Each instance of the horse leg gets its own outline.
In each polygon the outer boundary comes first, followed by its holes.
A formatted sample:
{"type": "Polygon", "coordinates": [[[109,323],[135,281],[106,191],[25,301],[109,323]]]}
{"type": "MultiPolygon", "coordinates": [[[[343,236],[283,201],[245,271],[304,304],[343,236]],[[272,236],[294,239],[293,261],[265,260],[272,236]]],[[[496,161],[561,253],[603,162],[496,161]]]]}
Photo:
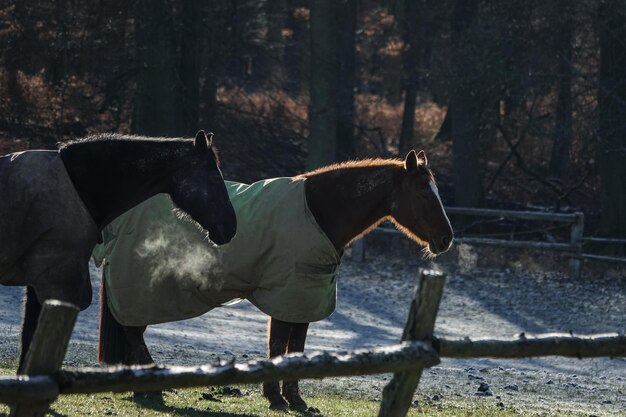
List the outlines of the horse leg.
{"type": "MultiPolygon", "coordinates": [[[[283,381],[282,392],[283,397],[288,401],[290,409],[297,411],[305,411],[309,408],[306,403],[299,394],[298,380],[294,381],[283,381]]],[[[291,323],[291,330],[289,340],[287,353],[305,352],[304,351],[305,344],[309,323],[291,323]]]]}
{"type": "Polygon", "coordinates": [[[24,299],[24,307],[21,338],[21,349],[18,370],[18,374],[22,373],[26,355],[28,351],[37,325],[42,306],[39,302],[33,288],[29,286],[27,286],[24,299]]]}
{"type": "MultiPolygon", "coordinates": [[[[270,317],[268,320],[268,326],[267,337],[268,335],[267,345],[268,357],[271,358],[285,354],[287,350],[291,328],[291,324],[270,317]]],[[[279,410],[285,410],[290,406],[280,393],[280,386],[278,382],[263,382],[263,395],[270,403],[270,409],[279,410]]]]}
{"type": "MultiPolygon", "coordinates": [[[[126,338],[126,354],[123,362],[127,365],[153,365],[154,362],[145,343],[144,337],[143,336],[147,326],[124,326],[124,331],[126,338]]],[[[153,399],[159,401],[163,400],[162,391],[153,391],[151,392],[134,392],[133,394],[135,399],[153,399]]]]}
{"type": "Polygon", "coordinates": [[[99,329],[98,352],[98,361],[102,364],[120,364],[125,363],[128,349],[128,344],[126,334],[125,327],[116,320],[108,305],[108,297],[106,289],[106,274],[107,270],[103,267],[101,272],[99,329]]]}
{"type": "Polygon", "coordinates": [[[145,343],[143,335],[147,327],[148,326],[124,326],[124,330],[126,337],[126,354],[124,360],[124,364],[129,365],[148,365],[155,364],[145,343]]]}

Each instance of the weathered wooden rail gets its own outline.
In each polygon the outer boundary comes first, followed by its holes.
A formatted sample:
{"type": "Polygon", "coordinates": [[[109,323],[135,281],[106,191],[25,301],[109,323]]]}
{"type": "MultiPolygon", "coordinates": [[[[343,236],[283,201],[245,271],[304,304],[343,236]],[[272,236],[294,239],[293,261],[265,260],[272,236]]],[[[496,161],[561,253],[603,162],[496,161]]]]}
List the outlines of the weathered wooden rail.
{"type": "Polygon", "coordinates": [[[439,364],[439,357],[430,344],[419,342],[410,342],[374,349],[339,353],[315,352],[308,354],[291,354],[269,360],[262,360],[239,363],[224,361],[198,366],[175,366],[171,367],[153,366],[123,366],[103,368],[83,368],[76,370],[60,370],[49,375],[10,377],[0,377],[0,402],[15,403],[49,400],[52,395],[65,394],[161,390],[173,388],[182,388],[212,385],[248,384],[289,379],[318,379],[329,377],[363,375],[425,368],[439,364]]]}
{"type": "Polygon", "coordinates": [[[28,353],[24,370],[27,375],[0,377],[0,402],[11,405],[11,416],[43,416],[52,402],[61,394],[134,391],[148,391],[198,386],[252,383],[272,381],[359,375],[394,372],[393,380],[384,388],[379,417],[406,416],[423,369],[439,364],[439,357],[489,357],[512,358],[559,355],[582,358],[599,356],[626,357],[626,335],[618,333],[586,336],[565,334],[523,335],[514,339],[449,339],[433,337],[433,329],[445,282],[445,275],[432,271],[421,271],[400,344],[375,349],[336,353],[291,354],[272,359],[238,363],[222,361],[196,367],[173,367],[147,366],[97,368],[85,368],[74,370],[59,370],[78,310],[73,306],[55,301],[47,301],[44,305],[31,349],[28,353]]]}
{"type": "Polygon", "coordinates": [[[578,335],[558,333],[550,334],[528,335],[521,335],[513,339],[502,339],[484,338],[472,339],[468,337],[457,339],[435,338],[433,344],[441,357],[470,358],[479,358],[483,357],[512,359],[545,356],[558,356],[582,358],[601,357],[626,357],[626,334],[613,333],[589,335],[578,335]]]}

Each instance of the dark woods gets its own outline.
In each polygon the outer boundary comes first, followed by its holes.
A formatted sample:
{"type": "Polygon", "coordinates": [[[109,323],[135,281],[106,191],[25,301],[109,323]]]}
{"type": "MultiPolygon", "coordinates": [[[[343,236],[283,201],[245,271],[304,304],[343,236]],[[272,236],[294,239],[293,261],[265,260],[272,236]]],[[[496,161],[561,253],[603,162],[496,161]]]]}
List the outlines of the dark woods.
{"type": "Polygon", "coordinates": [[[1,0],[0,7],[0,147],[2,153],[27,148],[54,147],[55,142],[91,133],[111,131],[149,135],[192,136],[200,127],[218,134],[227,177],[247,181],[265,177],[289,175],[330,162],[364,156],[402,156],[411,148],[425,148],[435,168],[445,202],[456,205],[563,210],[584,209],[593,228],[608,236],[626,236],[626,0],[481,1],[477,0],[235,0],[158,0],[93,2],[84,0],[26,1],[1,0]]]}

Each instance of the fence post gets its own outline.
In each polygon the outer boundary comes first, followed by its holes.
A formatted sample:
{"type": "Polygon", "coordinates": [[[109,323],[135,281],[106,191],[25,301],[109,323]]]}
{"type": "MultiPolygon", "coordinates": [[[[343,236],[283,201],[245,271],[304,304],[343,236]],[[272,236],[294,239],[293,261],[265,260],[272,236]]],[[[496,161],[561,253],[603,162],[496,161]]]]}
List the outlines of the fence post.
{"type": "Polygon", "coordinates": [[[584,214],[581,212],[575,212],[576,220],[571,229],[570,239],[570,243],[574,252],[575,252],[576,257],[570,258],[569,262],[570,276],[574,279],[580,279],[583,259],[582,258],[582,242],[584,230],[584,214]]]}
{"type": "Polygon", "coordinates": [[[352,260],[355,262],[364,262],[365,252],[364,235],[353,242],[351,246],[352,248],[352,260]]]}
{"type": "MultiPolygon", "coordinates": [[[[414,299],[413,299],[403,333],[402,340],[422,340],[431,345],[434,326],[446,278],[446,274],[430,270],[421,270],[414,299]]],[[[422,373],[421,369],[416,371],[396,373],[384,389],[378,417],[405,417],[412,402],[413,395],[418,384],[422,373]]]]}
{"type": "MultiPolygon", "coordinates": [[[[72,304],[55,300],[46,300],[43,305],[31,344],[26,356],[23,369],[25,375],[35,375],[50,374],[60,369],[69,341],[79,309],[72,304]]],[[[55,400],[58,395],[58,385],[56,394],[41,402],[25,403],[19,403],[12,406],[10,417],[43,417],[46,413],[51,402],[55,400]]]]}

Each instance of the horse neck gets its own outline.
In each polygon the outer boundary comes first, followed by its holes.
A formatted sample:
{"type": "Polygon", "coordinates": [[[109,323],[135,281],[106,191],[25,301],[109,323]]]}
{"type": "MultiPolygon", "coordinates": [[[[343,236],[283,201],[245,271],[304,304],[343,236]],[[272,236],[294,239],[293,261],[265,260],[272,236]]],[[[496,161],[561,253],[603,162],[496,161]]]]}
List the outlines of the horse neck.
{"type": "Polygon", "coordinates": [[[306,196],[308,205],[319,226],[324,231],[338,251],[343,250],[346,245],[359,236],[364,234],[391,214],[391,197],[393,186],[401,172],[401,168],[391,164],[382,166],[348,166],[317,173],[306,174],[306,196]]]}
{"type": "Polygon", "coordinates": [[[102,228],[111,221],[129,209],[152,196],[161,193],[168,192],[168,177],[178,166],[175,155],[181,155],[184,143],[172,141],[144,141],[136,140],[120,140],[89,142],[71,145],[61,150],[62,157],[69,175],[77,191],[98,227],[102,228]]]}

